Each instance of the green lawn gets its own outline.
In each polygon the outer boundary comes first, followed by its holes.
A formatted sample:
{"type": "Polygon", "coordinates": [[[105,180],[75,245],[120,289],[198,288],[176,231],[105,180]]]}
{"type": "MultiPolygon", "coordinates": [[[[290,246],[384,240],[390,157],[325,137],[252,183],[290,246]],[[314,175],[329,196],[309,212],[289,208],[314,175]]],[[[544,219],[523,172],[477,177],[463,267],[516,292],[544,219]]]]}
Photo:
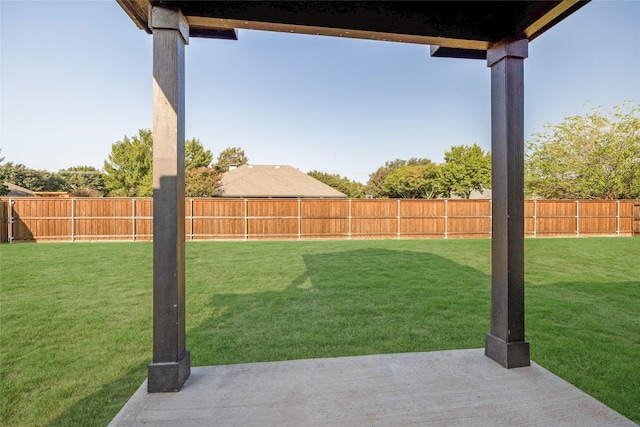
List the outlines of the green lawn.
{"type": "MultiPolygon", "coordinates": [[[[187,244],[187,345],[191,349],[193,366],[321,357],[482,347],[489,328],[490,294],[490,240],[459,240],[268,242],[195,242],[187,244]]],[[[53,425],[106,425],[144,380],[151,355],[151,243],[64,243],[0,245],[0,421],[6,426],[53,425]]],[[[640,238],[573,238],[569,239],[530,239],[526,241],[526,277],[527,333],[533,360],[640,424],[640,369],[640,273],[638,268],[640,238]]]]}

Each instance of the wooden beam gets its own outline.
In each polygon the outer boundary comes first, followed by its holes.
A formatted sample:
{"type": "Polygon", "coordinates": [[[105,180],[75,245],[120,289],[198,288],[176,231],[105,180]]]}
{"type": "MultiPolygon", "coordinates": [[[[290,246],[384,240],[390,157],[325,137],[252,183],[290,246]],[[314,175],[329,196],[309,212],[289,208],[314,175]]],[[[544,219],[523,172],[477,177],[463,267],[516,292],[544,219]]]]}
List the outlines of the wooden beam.
{"type": "Polygon", "coordinates": [[[485,60],[487,55],[486,50],[468,49],[457,48],[453,48],[441,46],[431,46],[430,51],[430,57],[448,58],[471,59],[480,59],[485,60]]]}
{"type": "Polygon", "coordinates": [[[542,2],[379,2],[319,2],[315,1],[261,2],[208,2],[157,0],[116,0],[138,27],[150,33],[148,5],[183,11],[191,28],[191,37],[237,39],[234,29],[248,29],[285,32],[434,45],[464,51],[450,53],[446,50],[439,51],[435,56],[477,58],[476,51],[484,51],[492,44],[502,39],[533,39],[587,3],[583,0],[549,0],[542,2]]]}
{"type": "Polygon", "coordinates": [[[396,33],[342,28],[335,28],[307,25],[266,22],[193,16],[188,16],[189,27],[200,29],[204,33],[206,28],[212,28],[216,30],[225,29],[241,29],[316,35],[384,41],[443,46],[454,48],[467,49],[486,50],[490,45],[489,41],[467,40],[443,37],[396,33]]]}
{"type": "Polygon", "coordinates": [[[150,34],[152,34],[148,24],[149,18],[148,13],[150,5],[149,0],[115,0],[122,8],[125,12],[132,20],[138,28],[143,30],[150,34]]]}
{"type": "Polygon", "coordinates": [[[185,216],[184,208],[185,134],[185,46],[188,42],[189,30],[186,20],[180,11],[153,7],[150,21],[153,34],[153,136],[154,140],[153,155],[153,360],[148,369],[148,392],[179,391],[190,374],[190,353],[186,348],[185,329],[185,216]]]}
{"type": "Polygon", "coordinates": [[[589,0],[564,0],[539,18],[526,28],[524,29],[523,33],[530,42],[532,40],[556,23],[586,4],[589,0]]]}
{"type": "Polygon", "coordinates": [[[487,62],[491,70],[492,179],[492,273],[491,328],[485,342],[485,355],[507,368],[530,366],[529,343],[525,341],[524,314],[524,72],[524,60],[528,54],[528,41],[523,39],[514,41],[501,41],[490,48],[487,53],[487,62]]]}

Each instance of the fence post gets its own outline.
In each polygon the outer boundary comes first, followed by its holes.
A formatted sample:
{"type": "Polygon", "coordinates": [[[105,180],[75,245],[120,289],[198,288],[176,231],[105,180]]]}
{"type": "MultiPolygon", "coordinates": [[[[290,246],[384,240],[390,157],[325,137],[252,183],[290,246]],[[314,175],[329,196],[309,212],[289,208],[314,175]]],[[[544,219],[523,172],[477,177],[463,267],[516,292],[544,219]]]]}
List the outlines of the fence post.
{"type": "Polygon", "coordinates": [[[190,198],[189,201],[189,219],[190,223],[189,227],[190,241],[193,241],[193,198],[190,198]]]}
{"type": "Polygon", "coordinates": [[[245,236],[244,235],[245,240],[248,240],[248,199],[244,199],[244,210],[245,236]]]}
{"type": "Polygon", "coordinates": [[[135,243],[136,237],[136,199],[132,197],[132,241],[134,241],[135,243]]]}
{"type": "Polygon", "coordinates": [[[536,237],[537,235],[537,201],[535,198],[533,201],[534,212],[533,213],[533,237],[536,237]]]}
{"type": "Polygon", "coordinates": [[[299,242],[301,239],[301,200],[302,199],[298,198],[297,203],[297,210],[298,208],[297,216],[297,220],[298,232],[297,237],[299,242]]]}
{"type": "Polygon", "coordinates": [[[620,200],[617,200],[616,203],[616,236],[620,237],[620,200]]]}
{"type": "Polygon", "coordinates": [[[71,201],[71,241],[75,243],[75,198],[72,198],[71,201]]]}
{"type": "Polygon", "coordinates": [[[445,207],[444,218],[444,238],[447,239],[448,239],[448,199],[445,199],[444,202],[445,207]]]}
{"type": "Polygon", "coordinates": [[[350,198],[347,202],[349,206],[349,211],[347,219],[347,240],[351,240],[351,200],[350,198]]]}
{"type": "Polygon", "coordinates": [[[13,228],[14,220],[13,216],[14,212],[13,207],[14,202],[12,198],[9,198],[8,209],[8,239],[9,243],[13,243],[14,238],[13,235],[13,228]]]}
{"type": "Polygon", "coordinates": [[[579,200],[576,200],[576,235],[578,238],[579,234],[579,200]]]}
{"type": "Polygon", "coordinates": [[[400,208],[401,199],[398,199],[397,202],[397,239],[400,240],[401,236],[401,206],[400,208]]]}

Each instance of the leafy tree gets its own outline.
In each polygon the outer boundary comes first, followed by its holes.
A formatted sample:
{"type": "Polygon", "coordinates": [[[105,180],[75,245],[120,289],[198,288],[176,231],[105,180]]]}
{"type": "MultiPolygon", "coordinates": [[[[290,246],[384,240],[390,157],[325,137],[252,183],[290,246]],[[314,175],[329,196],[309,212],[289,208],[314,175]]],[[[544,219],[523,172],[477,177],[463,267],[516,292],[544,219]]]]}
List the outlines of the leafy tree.
{"type": "Polygon", "coordinates": [[[307,173],[308,175],[322,182],[343,193],[350,198],[359,198],[363,197],[364,191],[364,187],[362,183],[350,180],[346,177],[343,177],[338,174],[331,174],[314,170],[307,173]]]}
{"type": "Polygon", "coordinates": [[[75,166],[66,169],[60,170],[57,175],[65,181],[65,190],[70,192],[79,197],[97,197],[102,195],[104,190],[104,180],[102,172],[91,166],[75,166]]]}
{"type": "Polygon", "coordinates": [[[384,180],[385,180],[390,171],[383,166],[381,166],[369,175],[369,179],[365,185],[364,188],[365,195],[370,196],[377,198],[382,196],[384,180]]]}
{"type": "Polygon", "coordinates": [[[201,168],[207,168],[210,166],[213,159],[213,155],[210,150],[205,150],[199,139],[194,138],[185,141],[185,166],[187,171],[192,169],[201,168]]]}
{"type": "Polygon", "coordinates": [[[199,167],[186,170],[185,180],[186,184],[185,195],[189,197],[213,197],[218,195],[220,190],[222,174],[213,168],[202,167],[199,167]]]}
{"type": "MultiPolygon", "coordinates": [[[[152,181],[153,141],[152,132],[148,129],[140,129],[138,134],[130,139],[125,135],[124,139],[112,145],[112,150],[104,166],[104,187],[111,196],[131,196],[148,197],[153,195],[152,181]]],[[[185,141],[185,171],[203,168],[207,169],[211,163],[213,155],[210,150],[206,150],[198,139],[194,138],[185,141]]],[[[187,187],[187,174],[185,174],[185,190],[187,187]]],[[[191,179],[196,179],[194,178],[201,175],[193,175],[191,179]]]]}
{"type": "Polygon", "coordinates": [[[228,172],[230,165],[240,166],[244,165],[248,163],[248,159],[245,154],[245,151],[239,147],[228,147],[221,152],[218,156],[214,168],[219,172],[228,172]]]}
{"type": "MultiPolygon", "coordinates": [[[[4,179],[1,179],[1,176],[0,179],[0,196],[3,196],[9,193],[9,189],[4,185],[4,179]]],[[[3,156],[1,157],[0,158],[0,163],[4,161],[5,157],[3,156]]],[[[1,153],[1,148],[0,151],[1,153]]]]}
{"type": "Polygon", "coordinates": [[[425,164],[411,165],[403,166],[390,172],[385,179],[383,186],[383,193],[386,197],[395,198],[436,198],[440,193],[440,184],[438,178],[438,174],[439,166],[430,162],[425,164]]]}
{"type": "Polygon", "coordinates": [[[391,172],[405,166],[414,166],[432,163],[431,160],[424,158],[412,158],[408,160],[395,159],[397,160],[385,162],[385,165],[380,167],[375,171],[369,175],[369,179],[364,188],[365,194],[375,197],[388,197],[385,195],[384,184],[386,178],[391,172]]]}
{"type": "Polygon", "coordinates": [[[8,182],[28,189],[34,191],[64,191],[64,180],[55,174],[47,171],[31,169],[22,164],[13,164],[13,162],[8,162],[0,165],[0,182],[8,182]]]}
{"type": "Polygon", "coordinates": [[[564,121],[557,125],[547,124],[544,132],[534,135],[533,140],[528,142],[525,160],[525,189],[528,196],[550,199],[629,199],[640,198],[640,105],[625,103],[609,112],[603,111],[601,107],[595,108],[588,115],[565,117],[564,121]]]}
{"type": "Polygon", "coordinates": [[[441,166],[440,177],[444,197],[451,197],[452,193],[460,197],[468,199],[473,190],[481,192],[485,189],[491,187],[491,154],[485,151],[475,143],[471,146],[466,145],[452,146],[450,150],[445,152],[445,163],[441,166]]]}
{"type": "Polygon", "coordinates": [[[105,188],[111,196],[136,196],[143,197],[152,196],[153,192],[152,185],[152,156],[153,143],[151,131],[147,129],[140,129],[138,134],[130,139],[125,135],[123,140],[112,144],[112,150],[104,164],[104,182],[105,188]]]}

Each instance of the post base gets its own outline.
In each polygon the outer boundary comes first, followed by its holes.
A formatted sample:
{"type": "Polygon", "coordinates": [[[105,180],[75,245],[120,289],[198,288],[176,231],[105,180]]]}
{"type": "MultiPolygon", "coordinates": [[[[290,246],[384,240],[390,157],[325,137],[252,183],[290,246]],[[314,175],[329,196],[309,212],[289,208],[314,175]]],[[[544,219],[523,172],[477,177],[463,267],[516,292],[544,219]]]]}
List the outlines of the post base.
{"type": "Polygon", "coordinates": [[[188,348],[178,362],[156,363],[151,363],[148,367],[148,374],[147,389],[148,393],[169,392],[176,392],[180,390],[190,374],[190,353],[188,348]]]}
{"type": "Polygon", "coordinates": [[[493,360],[508,369],[522,367],[530,366],[530,358],[529,343],[526,341],[511,342],[509,343],[489,333],[486,337],[485,346],[485,356],[493,360]]]}

